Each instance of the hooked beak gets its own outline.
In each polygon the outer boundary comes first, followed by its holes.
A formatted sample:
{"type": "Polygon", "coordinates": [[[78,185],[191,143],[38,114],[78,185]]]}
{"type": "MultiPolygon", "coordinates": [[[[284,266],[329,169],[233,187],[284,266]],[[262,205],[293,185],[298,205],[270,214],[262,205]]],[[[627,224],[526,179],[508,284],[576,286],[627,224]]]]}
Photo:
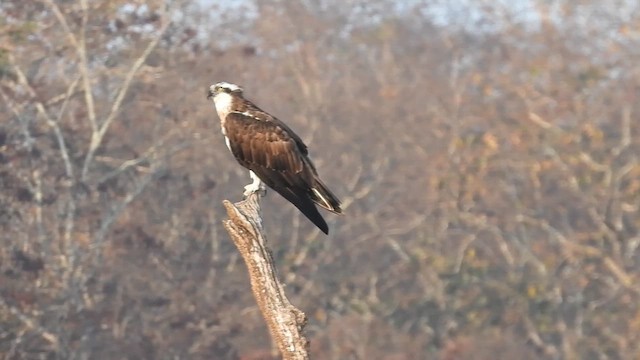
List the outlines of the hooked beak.
{"type": "Polygon", "coordinates": [[[208,91],[207,99],[211,99],[214,95],[213,91],[210,88],[208,91]]]}

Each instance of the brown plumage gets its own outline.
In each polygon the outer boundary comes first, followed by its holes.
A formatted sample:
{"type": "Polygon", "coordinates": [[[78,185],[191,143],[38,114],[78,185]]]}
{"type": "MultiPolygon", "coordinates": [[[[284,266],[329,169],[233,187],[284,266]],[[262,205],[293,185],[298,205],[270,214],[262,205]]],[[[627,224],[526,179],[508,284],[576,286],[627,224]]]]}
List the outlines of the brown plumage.
{"type": "MultiPolygon", "coordinates": [[[[221,123],[228,147],[241,165],[250,170],[263,182],[293,204],[310,220],[325,233],[328,233],[328,226],[314,204],[318,205],[336,214],[342,214],[340,201],[321,181],[315,167],[309,158],[307,147],[298,135],[280,120],[265,112],[242,96],[242,89],[236,85],[225,83],[219,83],[211,86],[208,97],[213,98],[221,123]]],[[[247,191],[256,191],[255,183],[246,187],[247,191]]]]}

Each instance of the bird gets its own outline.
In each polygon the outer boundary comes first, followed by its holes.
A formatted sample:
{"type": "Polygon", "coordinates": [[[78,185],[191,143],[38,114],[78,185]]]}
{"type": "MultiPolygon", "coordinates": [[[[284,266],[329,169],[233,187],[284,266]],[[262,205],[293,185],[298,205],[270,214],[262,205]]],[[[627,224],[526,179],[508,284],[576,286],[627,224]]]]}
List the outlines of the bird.
{"type": "Polygon", "coordinates": [[[243,87],[227,82],[219,82],[210,86],[207,97],[212,100],[221,124],[221,129],[227,146],[240,165],[248,169],[252,183],[244,187],[244,196],[246,197],[256,192],[266,193],[265,184],[278,193],[291,203],[326,235],[330,232],[328,226],[315,204],[335,214],[343,214],[341,202],[321,180],[315,167],[309,156],[307,145],[303,141],[290,127],[276,117],[266,112],[244,97],[243,87]]]}

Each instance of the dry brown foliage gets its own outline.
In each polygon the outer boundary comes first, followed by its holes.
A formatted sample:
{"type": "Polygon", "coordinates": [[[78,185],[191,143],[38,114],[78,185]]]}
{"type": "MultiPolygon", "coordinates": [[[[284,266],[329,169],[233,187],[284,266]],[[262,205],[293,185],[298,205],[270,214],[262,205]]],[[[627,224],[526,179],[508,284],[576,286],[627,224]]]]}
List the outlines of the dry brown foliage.
{"type": "Polygon", "coordinates": [[[522,14],[484,0],[450,18],[429,16],[440,2],[407,2],[405,9],[395,1],[243,2],[232,9],[213,5],[203,11],[192,1],[5,0],[0,3],[0,349],[3,358],[92,359],[267,359],[271,341],[254,302],[236,250],[224,232],[222,199],[239,200],[248,177],[224,147],[213,107],[205,98],[208,85],[223,80],[244,85],[247,96],[291,125],[309,145],[320,174],[346,205],[346,217],[328,217],[332,235],[325,237],[273,192],[262,202],[265,225],[290,301],[309,316],[308,334],[312,359],[466,359],[521,356],[554,359],[634,359],[640,357],[640,70],[640,10],[634,2],[532,1],[522,14]]]}

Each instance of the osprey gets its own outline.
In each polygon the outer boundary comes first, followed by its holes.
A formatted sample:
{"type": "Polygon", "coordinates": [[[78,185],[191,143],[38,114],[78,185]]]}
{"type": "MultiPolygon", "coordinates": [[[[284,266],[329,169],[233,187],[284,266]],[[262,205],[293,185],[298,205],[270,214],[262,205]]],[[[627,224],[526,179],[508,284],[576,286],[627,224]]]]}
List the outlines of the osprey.
{"type": "Polygon", "coordinates": [[[340,201],[321,181],[313,164],[308,155],[307,147],[298,135],[280,120],[264,111],[243,97],[243,89],[235,84],[221,82],[210,86],[207,98],[212,99],[221,122],[222,131],[227,146],[240,164],[250,170],[250,176],[253,182],[245,187],[244,195],[247,196],[257,191],[265,191],[263,183],[273,189],[294,205],[312,222],[327,235],[329,228],[314,203],[336,214],[342,214],[340,201]]]}

